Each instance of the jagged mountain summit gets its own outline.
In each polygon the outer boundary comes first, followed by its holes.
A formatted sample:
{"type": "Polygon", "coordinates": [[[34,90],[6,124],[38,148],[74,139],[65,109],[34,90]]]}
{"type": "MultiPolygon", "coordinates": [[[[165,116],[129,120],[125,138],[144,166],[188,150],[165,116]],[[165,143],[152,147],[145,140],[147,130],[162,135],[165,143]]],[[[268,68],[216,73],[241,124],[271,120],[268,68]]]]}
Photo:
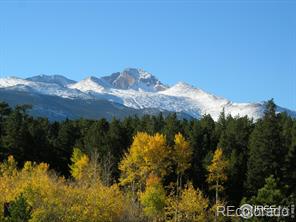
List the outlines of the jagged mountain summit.
{"type": "Polygon", "coordinates": [[[154,92],[159,91],[165,90],[167,87],[159,81],[156,77],[142,69],[128,68],[121,72],[114,73],[109,76],[102,77],[103,80],[105,80],[115,88],[118,89],[126,89],[124,90],[130,89],[148,91],[154,92]]]}
{"type": "Polygon", "coordinates": [[[73,89],[78,89],[84,92],[91,91],[95,92],[100,93],[109,89],[130,90],[149,92],[156,92],[164,90],[169,87],[160,82],[156,77],[149,73],[141,69],[129,68],[121,72],[117,72],[110,75],[99,78],[92,76],[88,77],[81,81],[70,86],[69,87],[73,89]]]}
{"type": "MultiPolygon", "coordinates": [[[[51,119],[77,118],[81,117],[90,118],[94,118],[115,116],[119,115],[124,116],[134,114],[140,115],[141,113],[150,114],[155,114],[159,112],[176,112],[186,117],[199,118],[201,115],[210,114],[216,121],[222,111],[233,116],[248,116],[255,119],[260,118],[264,112],[264,102],[254,103],[235,103],[224,98],[213,95],[186,83],[180,82],[172,86],[165,85],[157,79],[154,75],[141,69],[129,68],[120,72],[116,72],[108,76],[99,77],[91,76],[77,82],[60,75],[39,75],[24,79],[16,77],[12,77],[0,78],[0,99],[12,104],[18,102],[34,104],[33,110],[37,115],[55,117],[51,119]],[[91,112],[91,116],[82,114],[91,112]],[[20,102],[20,92],[23,100],[20,102]],[[97,117],[95,113],[101,113],[97,117]],[[48,98],[44,101],[42,97],[48,98]]],[[[289,115],[296,116],[296,112],[278,106],[278,112],[286,111],[289,115]]]]}

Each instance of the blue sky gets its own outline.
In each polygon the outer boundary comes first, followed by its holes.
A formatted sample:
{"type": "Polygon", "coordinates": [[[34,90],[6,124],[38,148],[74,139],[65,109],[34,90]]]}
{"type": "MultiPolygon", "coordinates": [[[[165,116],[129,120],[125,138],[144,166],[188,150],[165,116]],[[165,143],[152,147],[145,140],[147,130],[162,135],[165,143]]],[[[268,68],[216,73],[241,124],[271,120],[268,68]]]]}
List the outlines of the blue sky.
{"type": "Polygon", "coordinates": [[[157,76],[164,83],[173,84],[179,81],[184,81],[202,89],[238,102],[260,101],[272,98],[280,105],[296,110],[296,1],[164,1],[19,1],[0,1],[0,77],[11,75],[26,77],[39,74],[61,74],[73,79],[78,80],[90,75],[101,76],[130,67],[143,68],[157,76]]]}

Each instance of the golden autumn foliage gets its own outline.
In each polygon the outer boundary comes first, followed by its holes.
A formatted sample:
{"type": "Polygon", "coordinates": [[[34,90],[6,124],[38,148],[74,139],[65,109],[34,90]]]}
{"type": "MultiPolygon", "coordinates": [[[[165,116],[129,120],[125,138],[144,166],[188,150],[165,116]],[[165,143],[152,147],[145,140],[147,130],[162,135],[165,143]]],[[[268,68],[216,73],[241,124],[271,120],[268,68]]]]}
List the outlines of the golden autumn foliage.
{"type": "Polygon", "coordinates": [[[85,170],[86,170],[87,166],[89,163],[89,159],[87,155],[83,153],[80,149],[74,147],[73,152],[71,159],[72,164],[69,166],[70,168],[71,175],[76,179],[81,179],[83,175],[85,170]]]}
{"type": "Polygon", "coordinates": [[[207,216],[209,204],[209,201],[203,194],[199,189],[194,189],[193,185],[190,182],[181,192],[180,196],[170,195],[167,199],[166,215],[167,221],[191,222],[200,222],[207,221],[207,216]]]}
{"type": "MultiPolygon", "coordinates": [[[[228,167],[229,164],[227,160],[225,160],[223,156],[223,152],[221,148],[217,148],[215,151],[213,158],[210,165],[208,167],[208,176],[207,180],[210,185],[210,189],[214,189],[215,191],[215,204],[217,205],[219,201],[219,192],[223,190],[224,189],[223,184],[227,179],[227,175],[226,175],[228,167]]],[[[215,219],[217,222],[217,217],[215,219]]]]}
{"type": "Polygon", "coordinates": [[[121,172],[120,185],[126,185],[135,183],[138,184],[143,185],[150,174],[152,174],[162,178],[168,173],[169,169],[170,163],[169,159],[170,151],[166,143],[166,139],[164,135],[158,133],[154,135],[150,135],[143,132],[137,133],[129,150],[125,155],[123,159],[120,163],[119,168],[121,172]]]}
{"type": "Polygon", "coordinates": [[[17,172],[17,164],[13,156],[8,156],[7,160],[5,161],[4,162],[4,163],[0,165],[0,175],[3,176],[12,176],[16,174],[17,172]]]}
{"type": "Polygon", "coordinates": [[[143,207],[144,213],[147,216],[156,220],[164,217],[164,209],[165,205],[166,197],[165,191],[162,185],[159,177],[155,176],[149,176],[146,183],[146,187],[145,191],[140,194],[140,201],[143,207]]]}
{"type": "Polygon", "coordinates": [[[188,141],[187,142],[181,133],[179,133],[175,135],[174,144],[175,142],[174,149],[174,153],[175,161],[177,165],[176,172],[178,174],[182,174],[191,166],[190,162],[192,157],[192,151],[188,141]]]}
{"type": "MultiPolygon", "coordinates": [[[[140,132],[135,135],[132,145],[120,163],[119,168],[121,172],[120,182],[109,186],[101,180],[101,164],[94,158],[90,158],[79,149],[74,148],[69,167],[72,176],[68,179],[57,175],[50,169],[48,164],[44,163],[25,162],[22,168],[17,168],[18,164],[12,156],[0,164],[0,207],[7,203],[13,203],[19,200],[25,201],[29,214],[29,222],[114,222],[161,221],[177,221],[182,222],[211,221],[209,201],[199,189],[195,189],[191,183],[182,188],[182,182],[177,183],[177,190],[172,186],[173,190],[177,191],[177,194],[167,195],[170,189],[164,185],[166,181],[162,179],[171,172],[172,168],[176,170],[178,181],[190,166],[192,151],[190,145],[180,133],[175,135],[174,146],[168,147],[165,136],[159,133],[152,135],[140,132]]],[[[218,180],[219,184],[226,180],[225,172],[227,164],[223,159],[222,151],[216,150],[212,163],[209,167],[209,177],[211,182],[218,180]]],[[[5,221],[3,211],[0,211],[0,221],[5,221]]]]}
{"type": "Polygon", "coordinates": [[[176,165],[177,182],[176,187],[177,185],[177,192],[178,190],[178,193],[182,186],[182,177],[185,171],[191,166],[192,150],[188,141],[187,142],[181,133],[179,133],[175,135],[174,142],[173,156],[174,162],[176,165]]]}
{"type": "MultiPolygon", "coordinates": [[[[23,168],[18,170],[15,163],[14,158],[10,157],[7,161],[0,164],[0,191],[1,189],[0,202],[1,207],[6,202],[11,202],[21,195],[25,197],[32,210],[30,222],[40,222],[81,221],[89,222],[94,221],[98,222],[119,221],[124,214],[126,199],[116,184],[110,187],[104,186],[101,183],[89,184],[89,186],[80,186],[74,183],[68,182],[62,177],[58,177],[52,172],[48,170],[48,165],[43,163],[37,164],[30,162],[26,162],[23,168]]],[[[0,213],[0,221],[4,221],[2,210],[0,213]]]]}
{"type": "Polygon", "coordinates": [[[121,172],[120,185],[124,186],[127,185],[131,189],[134,201],[139,200],[143,208],[143,213],[152,221],[175,221],[179,217],[184,221],[202,221],[206,219],[208,205],[209,203],[207,198],[205,198],[200,190],[195,190],[191,183],[182,191],[182,176],[186,170],[190,168],[191,164],[192,152],[190,145],[186,140],[181,133],[176,134],[174,140],[174,146],[170,148],[167,144],[165,136],[161,134],[150,135],[139,131],[136,135],[131,146],[120,163],[119,168],[121,172]],[[166,192],[162,183],[162,178],[171,172],[173,166],[178,177],[177,184],[177,195],[166,196],[166,192]],[[136,191],[139,191],[136,197],[136,191]]]}
{"type": "Polygon", "coordinates": [[[227,172],[228,165],[228,161],[224,160],[222,148],[217,148],[215,152],[211,163],[208,167],[208,183],[212,185],[212,189],[216,189],[220,191],[223,190],[223,186],[222,185],[227,179],[226,170],[227,172]]]}
{"type": "Polygon", "coordinates": [[[194,189],[193,185],[190,182],[189,184],[181,193],[181,199],[179,204],[180,210],[186,218],[193,218],[192,222],[193,221],[205,221],[206,219],[206,211],[208,207],[209,203],[208,199],[204,197],[202,192],[198,189],[194,189]]]}

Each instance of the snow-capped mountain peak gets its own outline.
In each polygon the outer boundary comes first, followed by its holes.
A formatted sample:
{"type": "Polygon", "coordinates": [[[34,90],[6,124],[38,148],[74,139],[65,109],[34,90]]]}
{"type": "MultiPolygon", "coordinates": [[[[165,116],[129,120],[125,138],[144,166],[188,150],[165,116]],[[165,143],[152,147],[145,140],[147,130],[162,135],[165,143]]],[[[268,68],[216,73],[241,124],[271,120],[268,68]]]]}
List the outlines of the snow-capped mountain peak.
{"type": "Polygon", "coordinates": [[[178,83],[165,90],[161,92],[160,93],[168,95],[177,95],[187,97],[194,99],[198,99],[202,97],[206,98],[210,100],[220,100],[225,102],[225,103],[229,102],[229,101],[221,97],[218,97],[210,93],[206,92],[201,89],[195,87],[187,83],[183,82],[178,82],[178,83]]]}
{"type": "Polygon", "coordinates": [[[166,89],[171,91],[173,90],[178,91],[185,91],[196,90],[197,88],[187,83],[181,81],[172,86],[168,89],[166,89]]]}
{"type": "Polygon", "coordinates": [[[71,80],[61,75],[47,75],[41,74],[43,75],[39,75],[28,78],[25,80],[29,80],[35,82],[52,83],[65,87],[71,84],[73,84],[77,82],[72,80],[71,80]]]}
{"type": "MultiPolygon", "coordinates": [[[[94,101],[102,100],[114,102],[123,106],[135,109],[155,109],[163,111],[178,112],[197,118],[205,114],[210,114],[214,120],[217,120],[221,112],[224,110],[226,115],[230,114],[233,116],[248,116],[255,119],[260,118],[264,112],[264,103],[235,103],[202,90],[184,82],[180,82],[170,87],[162,83],[152,74],[141,69],[129,68],[121,72],[117,72],[110,75],[99,78],[94,76],[90,76],[78,82],[68,79],[64,76],[56,75],[51,76],[47,75],[40,75],[25,79],[14,77],[10,77],[0,78],[0,90],[7,93],[10,92],[27,93],[31,95],[45,95],[56,96],[73,100],[77,99],[81,100],[94,101]]],[[[292,116],[296,116],[296,112],[279,107],[278,108],[279,113],[284,110],[292,116]]]]}
{"type": "Polygon", "coordinates": [[[103,79],[110,83],[114,88],[127,90],[125,89],[131,89],[135,90],[140,91],[154,92],[163,90],[167,88],[167,86],[166,86],[160,82],[157,78],[150,73],[145,71],[142,69],[131,68],[127,68],[121,72],[114,73],[109,76],[102,77],[102,80],[103,79]]]}
{"type": "MultiPolygon", "coordinates": [[[[88,95],[84,94],[79,91],[68,88],[67,89],[67,84],[65,87],[60,84],[58,84],[54,82],[50,83],[41,80],[40,78],[38,82],[36,78],[32,76],[33,80],[28,79],[24,79],[16,77],[6,77],[4,78],[0,78],[0,88],[4,89],[9,90],[39,94],[48,95],[52,95],[61,97],[66,98],[81,98],[85,99],[90,98],[88,95]]],[[[45,77],[49,79],[50,76],[45,77]]],[[[63,79],[67,79],[64,76],[63,79]]]]}
{"type": "Polygon", "coordinates": [[[92,92],[100,93],[104,91],[105,89],[110,87],[110,84],[107,82],[99,78],[92,76],[90,76],[76,83],[69,86],[69,88],[79,90],[83,92],[89,92],[94,91],[92,92]]]}
{"type": "Polygon", "coordinates": [[[8,77],[0,78],[0,88],[13,87],[13,86],[22,85],[27,85],[31,82],[29,81],[18,77],[10,76],[12,77],[8,77]]]}

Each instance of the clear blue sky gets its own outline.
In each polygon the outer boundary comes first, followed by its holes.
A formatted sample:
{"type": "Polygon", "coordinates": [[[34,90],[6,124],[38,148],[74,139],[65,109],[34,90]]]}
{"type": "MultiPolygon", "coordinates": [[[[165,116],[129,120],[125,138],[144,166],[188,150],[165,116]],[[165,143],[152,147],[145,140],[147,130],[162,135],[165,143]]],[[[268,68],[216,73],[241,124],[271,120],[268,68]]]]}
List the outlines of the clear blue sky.
{"type": "Polygon", "coordinates": [[[179,81],[184,81],[210,92],[238,102],[260,101],[272,98],[280,105],[296,110],[296,1],[192,1],[66,1],[0,1],[0,77],[11,75],[26,77],[38,74],[61,74],[73,79],[79,80],[89,75],[101,76],[130,67],[140,67],[154,74],[164,83],[173,84],[179,81]]]}

